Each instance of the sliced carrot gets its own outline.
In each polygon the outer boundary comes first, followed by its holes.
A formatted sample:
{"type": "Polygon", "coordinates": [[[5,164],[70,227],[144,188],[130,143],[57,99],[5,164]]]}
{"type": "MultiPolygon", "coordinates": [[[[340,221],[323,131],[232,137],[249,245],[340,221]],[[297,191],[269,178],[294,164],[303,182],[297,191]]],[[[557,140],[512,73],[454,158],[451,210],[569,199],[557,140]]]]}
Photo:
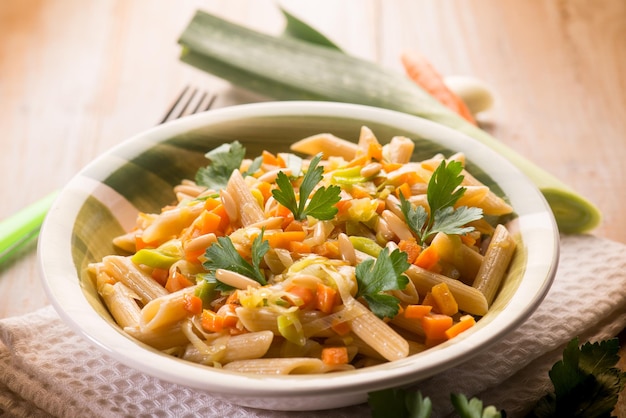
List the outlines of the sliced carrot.
{"type": "Polygon", "coordinates": [[[301,221],[294,220],[288,224],[284,229],[284,231],[304,231],[304,229],[303,225],[301,221]]]}
{"type": "Polygon", "coordinates": [[[299,231],[281,231],[275,232],[263,236],[268,241],[271,248],[276,248],[289,249],[290,242],[297,241],[303,241],[306,236],[306,232],[301,230],[299,231]]]}
{"type": "Polygon", "coordinates": [[[405,182],[396,188],[394,192],[396,196],[396,197],[400,198],[400,194],[401,195],[408,199],[411,195],[411,188],[409,184],[405,182]]]}
{"type": "Polygon", "coordinates": [[[200,249],[192,251],[187,249],[185,249],[185,260],[191,263],[193,263],[197,264],[201,263],[199,257],[205,255],[205,249],[200,249]]]}
{"type": "Polygon", "coordinates": [[[475,119],[462,99],[449,89],[446,85],[442,76],[424,56],[415,52],[406,52],[401,55],[401,61],[407,75],[412,80],[428,93],[444,105],[471,123],[476,124],[475,119]]]}
{"type": "Polygon", "coordinates": [[[263,150],[262,153],[262,163],[275,166],[280,167],[280,162],[278,158],[273,154],[267,150],[263,150]]]}
{"type": "Polygon", "coordinates": [[[219,315],[212,311],[207,309],[204,309],[201,314],[201,324],[203,329],[208,332],[220,332],[224,330],[224,317],[219,315]]]}
{"type": "Polygon", "coordinates": [[[383,169],[388,173],[392,172],[402,167],[404,165],[400,163],[393,163],[382,161],[381,164],[383,165],[383,169]]]}
{"type": "Polygon", "coordinates": [[[348,168],[349,167],[361,166],[366,165],[369,159],[367,155],[362,155],[357,157],[356,157],[342,167],[348,168]]]}
{"type": "Polygon", "coordinates": [[[347,364],[349,361],[348,351],[346,347],[326,347],[322,349],[321,359],[324,363],[330,365],[336,365],[347,364]]]}
{"type": "Polygon", "coordinates": [[[334,332],[341,336],[345,336],[351,332],[351,327],[349,322],[347,321],[340,321],[336,319],[332,321],[331,328],[334,332]]]}
{"type": "Polygon", "coordinates": [[[168,278],[169,273],[169,269],[158,268],[154,268],[151,273],[151,277],[156,281],[164,287],[166,283],[168,278]]]}
{"type": "Polygon", "coordinates": [[[445,332],[448,329],[453,325],[453,318],[447,315],[431,313],[424,316],[421,320],[422,327],[424,331],[427,341],[433,343],[447,339],[445,332]]]}
{"type": "Polygon", "coordinates": [[[419,254],[414,262],[414,264],[426,270],[431,270],[438,264],[440,257],[434,246],[429,246],[424,249],[419,254]]]}
{"type": "Polygon", "coordinates": [[[294,253],[301,254],[307,254],[311,253],[311,246],[305,243],[296,241],[292,241],[289,245],[289,251],[294,253]]]}
{"type": "Polygon", "coordinates": [[[205,202],[204,206],[206,210],[210,211],[221,204],[220,200],[218,199],[213,198],[209,198],[205,200],[205,202]]]}
{"type": "Polygon", "coordinates": [[[211,213],[219,216],[221,220],[220,219],[220,223],[218,227],[218,231],[225,233],[227,229],[230,225],[230,220],[226,211],[225,207],[220,203],[210,211],[211,213]]]}
{"type": "Polygon", "coordinates": [[[443,314],[452,316],[458,312],[458,306],[457,302],[452,294],[449,289],[446,283],[439,283],[431,288],[431,292],[432,296],[436,302],[439,312],[443,314]]]}
{"type": "Polygon", "coordinates": [[[421,246],[414,240],[400,240],[398,243],[398,249],[406,253],[407,255],[407,261],[412,264],[413,264],[419,255],[421,251],[421,246]]]}
{"type": "Polygon", "coordinates": [[[222,222],[222,218],[216,213],[207,211],[203,211],[200,217],[199,228],[200,232],[202,235],[210,233],[214,233],[218,231],[222,222]]]}
{"type": "Polygon", "coordinates": [[[194,295],[188,294],[183,297],[183,306],[186,311],[193,315],[201,314],[203,304],[202,299],[194,295]]]}
{"type": "Polygon", "coordinates": [[[445,332],[446,338],[450,339],[456,336],[470,328],[474,326],[476,322],[474,317],[470,315],[463,315],[457,323],[453,325],[447,330],[445,332]]]}
{"type": "Polygon", "coordinates": [[[315,291],[311,288],[294,284],[285,289],[286,292],[299,298],[300,303],[296,303],[296,299],[290,300],[291,303],[296,304],[301,308],[312,307],[315,303],[315,291]]]}
{"type": "Polygon", "coordinates": [[[381,144],[377,142],[370,142],[368,145],[367,156],[369,160],[371,160],[382,161],[383,157],[383,148],[381,144]]]}
{"type": "Polygon", "coordinates": [[[165,289],[169,292],[172,293],[176,291],[193,285],[193,283],[182,273],[175,272],[169,276],[165,285],[165,289]]]}
{"type": "Polygon", "coordinates": [[[316,301],[315,308],[320,311],[328,314],[332,313],[334,309],[339,303],[340,299],[339,299],[337,290],[329,286],[319,283],[318,282],[316,290],[316,301]]]}
{"type": "Polygon", "coordinates": [[[404,310],[404,317],[411,319],[420,319],[432,312],[432,306],[428,305],[418,304],[412,304],[407,306],[404,310]]]}

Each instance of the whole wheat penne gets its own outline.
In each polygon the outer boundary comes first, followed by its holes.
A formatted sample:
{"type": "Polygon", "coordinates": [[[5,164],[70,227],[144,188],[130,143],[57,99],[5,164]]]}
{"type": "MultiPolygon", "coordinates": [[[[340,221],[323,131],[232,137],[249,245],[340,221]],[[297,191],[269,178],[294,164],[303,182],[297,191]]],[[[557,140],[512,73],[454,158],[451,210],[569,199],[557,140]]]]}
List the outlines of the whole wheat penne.
{"type": "Polygon", "coordinates": [[[142,270],[133,263],[129,257],[117,256],[107,256],[103,258],[104,266],[112,277],[118,281],[123,283],[139,296],[142,303],[146,304],[154,299],[168,294],[167,290],[142,270]]]}
{"type": "Polygon", "coordinates": [[[404,164],[409,162],[412,156],[415,145],[412,139],[402,136],[396,136],[391,139],[390,143],[383,146],[383,155],[387,158],[389,162],[396,163],[404,164]]]}
{"type": "Polygon", "coordinates": [[[138,325],[140,321],[140,308],[135,300],[139,297],[135,293],[121,282],[117,282],[113,284],[104,283],[98,290],[109,311],[117,323],[121,328],[138,325]]]}
{"type": "Polygon", "coordinates": [[[239,210],[239,216],[243,227],[263,221],[265,219],[263,211],[259,204],[259,203],[250,190],[239,170],[234,170],[227,184],[226,190],[234,200],[239,210]]]}
{"type": "Polygon", "coordinates": [[[313,374],[327,373],[333,371],[354,369],[351,365],[328,366],[319,359],[315,358],[268,358],[232,361],[224,366],[225,370],[256,374],[286,375],[313,374]]]}
{"type": "MultiPolygon", "coordinates": [[[[495,194],[490,188],[478,207],[482,208],[485,214],[498,216],[508,214],[513,212],[513,208],[503,199],[495,194]]],[[[485,186],[485,185],[464,169],[462,172],[463,178],[462,186],[485,186]]]]}
{"type": "Polygon", "coordinates": [[[342,157],[347,160],[353,159],[357,153],[358,147],[356,143],[343,139],[329,133],[321,133],[300,140],[292,144],[289,148],[293,151],[313,156],[320,153],[327,157],[331,155],[342,157]]]}
{"type": "Polygon", "coordinates": [[[147,329],[152,330],[165,327],[170,326],[188,316],[189,312],[185,308],[188,298],[193,295],[197,286],[191,286],[152,300],[142,308],[140,326],[147,329]]]}
{"type": "Polygon", "coordinates": [[[405,273],[414,284],[419,293],[424,295],[435,285],[441,283],[446,283],[450,291],[456,300],[460,310],[476,315],[482,316],[486,314],[488,310],[488,303],[483,293],[471,286],[465,284],[458,280],[453,279],[446,276],[434,273],[414,265],[412,265],[405,273]]]}
{"type": "Polygon", "coordinates": [[[185,334],[182,330],[180,321],[167,327],[156,329],[149,329],[139,326],[125,327],[124,330],[127,334],[144,343],[159,350],[165,350],[186,345],[189,341],[185,334]]]}
{"type": "Polygon", "coordinates": [[[398,334],[383,321],[377,317],[368,309],[359,302],[355,301],[345,308],[352,309],[360,314],[350,321],[352,331],[382,356],[389,361],[397,360],[408,356],[409,349],[407,341],[398,334]]]}
{"type": "Polygon", "coordinates": [[[161,242],[166,240],[175,235],[179,234],[182,229],[190,225],[193,221],[205,209],[201,201],[193,204],[179,206],[164,211],[155,218],[150,225],[142,231],[141,235],[143,242],[161,242]]]}
{"type": "Polygon", "coordinates": [[[473,286],[484,294],[488,303],[491,304],[506,272],[511,259],[515,251],[516,245],[515,241],[508,231],[503,225],[499,224],[496,227],[484,257],[482,265],[478,272],[475,280],[473,286]]]}

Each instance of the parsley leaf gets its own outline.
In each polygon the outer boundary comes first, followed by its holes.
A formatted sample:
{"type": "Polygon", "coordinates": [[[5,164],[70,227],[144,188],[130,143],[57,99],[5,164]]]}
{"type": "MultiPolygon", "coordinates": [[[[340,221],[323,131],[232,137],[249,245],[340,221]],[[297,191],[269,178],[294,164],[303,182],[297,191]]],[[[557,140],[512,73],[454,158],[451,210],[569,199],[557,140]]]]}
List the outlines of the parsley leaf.
{"type": "Polygon", "coordinates": [[[327,187],[321,187],[317,189],[309,201],[309,197],[314,189],[323,177],[323,167],[318,167],[322,154],[320,153],[312,159],[308,169],[305,174],[299,188],[299,196],[296,197],[293,187],[289,178],[283,171],[279,172],[276,179],[277,189],[272,190],[273,197],[282,205],[289,209],[293,214],[295,219],[300,221],[305,219],[308,215],[321,220],[328,220],[333,218],[338,210],[335,205],[340,199],[340,187],[335,185],[327,187]]]}
{"type": "Polygon", "coordinates": [[[539,401],[532,412],[527,416],[538,418],[558,416],[577,417],[609,417],[616,404],[619,394],[623,388],[626,381],[626,374],[616,367],[619,357],[619,342],[617,338],[595,343],[586,343],[579,348],[578,337],[569,342],[564,350],[562,359],[553,366],[549,373],[550,378],[554,386],[554,392],[547,395],[539,401]]]}
{"type": "Polygon", "coordinates": [[[388,249],[384,248],[379,254],[376,260],[370,259],[364,261],[356,266],[355,272],[358,288],[356,297],[363,297],[368,304],[371,311],[380,318],[393,318],[399,313],[399,301],[396,297],[381,293],[390,290],[401,290],[405,288],[408,283],[408,279],[403,273],[408,269],[410,265],[407,260],[407,254],[397,249],[390,253],[388,249]]]}
{"type": "Polygon", "coordinates": [[[266,285],[267,283],[264,275],[260,268],[260,261],[270,248],[268,241],[263,239],[263,230],[253,241],[251,248],[252,258],[251,263],[244,259],[235,248],[229,237],[219,237],[215,243],[208,247],[205,253],[207,260],[203,263],[203,267],[214,277],[216,269],[223,269],[232,271],[241,274],[258,282],[262,285],[266,285]]]}
{"type": "Polygon", "coordinates": [[[217,190],[221,189],[225,187],[233,171],[239,168],[245,156],[245,149],[237,140],[229,144],[223,144],[205,154],[205,157],[211,162],[205,167],[201,167],[197,172],[195,178],[196,184],[217,190]]]}
{"type": "Polygon", "coordinates": [[[472,231],[474,227],[465,227],[466,224],[482,217],[482,209],[478,208],[462,206],[455,210],[453,206],[464,193],[466,189],[460,186],[464,177],[460,174],[463,168],[460,162],[452,161],[447,164],[444,159],[434,172],[429,182],[427,190],[427,199],[431,215],[421,206],[414,208],[404,195],[400,194],[400,208],[410,229],[415,233],[421,245],[425,243],[431,235],[441,232],[448,234],[464,234],[472,231]]]}
{"type": "Polygon", "coordinates": [[[386,389],[368,393],[368,404],[371,410],[372,418],[430,418],[432,411],[432,401],[427,397],[424,398],[420,392],[412,392],[402,389],[386,389]]]}
{"type": "Polygon", "coordinates": [[[451,394],[451,401],[456,411],[461,418],[501,418],[506,415],[501,411],[499,411],[493,406],[488,406],[483,409],[483,402],[479,399],[475,397],[468,400],[466,396],[461,394],[451,394]]]}

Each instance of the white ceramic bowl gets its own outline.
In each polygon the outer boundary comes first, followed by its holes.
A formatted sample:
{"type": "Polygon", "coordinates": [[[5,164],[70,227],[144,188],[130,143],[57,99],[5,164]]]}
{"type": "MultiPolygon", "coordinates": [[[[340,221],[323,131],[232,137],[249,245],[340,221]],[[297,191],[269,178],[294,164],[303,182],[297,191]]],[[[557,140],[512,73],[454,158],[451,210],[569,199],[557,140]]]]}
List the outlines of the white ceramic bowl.
{"type": "Polygon", "coordinates": [[[161,379],[207,392],[216,397],[242,405],[275,410],[311,410],[341,407],[366,401],[368,392],[419,381],[468,360],[519,326],[542,301],[554,277],[558,256],[558,233],[550,210],[537,188],[510,163],[487,147],[449,128],[407,114],[356,105],[320,102],[276,102],[230,107],[188,117],[151,129],[128,140],[98,158],[76,175],[62,191],[44,223],[39,244],[40,265],[46,290],[53,305],[71,328],[121,363],[161,379]],[[168,356],[139,343],[122,333],[108,314],[85,271],[86,265],[114,252],[110,239],[134,225],[137,211],[155,211],[173,200],[172,186],[184,178],[192,178],[197,168],[206,164],[204,153],[222,143],[240,140],[252,155],[258,155],[261,149],[286,150],[291,142],[316,133],[329,132],[344,138],[357,138],[361,125],[369,126],[383,143],[395,135],[404,135],[416,140],[415,158],[428,158],[438,151],[447,155],[460,151],[466,154],[469,171],[510,201],[518,216],[515,222],[521,244],[503,287],[490,311],[475,327],[449,342],[402,360],[349,372],[315,376],[265,376],[237,374],[190,363],[168,356]]]}

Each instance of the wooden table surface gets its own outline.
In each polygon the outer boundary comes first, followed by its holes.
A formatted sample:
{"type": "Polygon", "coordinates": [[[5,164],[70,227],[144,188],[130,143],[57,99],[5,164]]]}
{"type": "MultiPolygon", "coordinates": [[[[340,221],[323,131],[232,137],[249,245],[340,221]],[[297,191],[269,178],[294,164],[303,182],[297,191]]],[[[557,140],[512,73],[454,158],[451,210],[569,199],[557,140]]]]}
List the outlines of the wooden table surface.
{"type": "MultiPolygon", "coordinates": [[[[605,218],[594,234],[626,244],[625,185],[626,137],[626,3],[622,0],[543,0],[531,1],[471,0],[441,1],[419,0],[358,0],[301,2],[294,0],[281,3],[329,36],[350,53],[401,71],[400,52],[413,49],[426,55],[444,75],[472,75],[490,84],[498,98],[493,109],[479,116],[483,128],[578,191],[599,206],[605,218]]],[[[281,33],[285,21],[272,0],[155,1],[149,0],[2,0],[0,8],[0,220],[62,186],[86,163],[117,143],[156,124],[184,85],[194,85],[220,94],[217,106],[259,99],[180,62],[177,38],[198,8],[269,33],[281,33]]],[[[40,283],[33,243],[22,250],[16,258],[0,266],[0,318],[28,313],[48,303],[40,283]]]]}

